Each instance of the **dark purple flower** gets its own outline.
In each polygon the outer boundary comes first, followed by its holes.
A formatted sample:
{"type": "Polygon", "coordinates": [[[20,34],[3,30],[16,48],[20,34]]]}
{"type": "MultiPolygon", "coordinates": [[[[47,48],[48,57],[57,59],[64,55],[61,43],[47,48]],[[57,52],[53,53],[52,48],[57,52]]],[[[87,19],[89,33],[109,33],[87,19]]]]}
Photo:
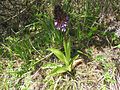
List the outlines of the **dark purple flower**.
{"type": "Polygon", "coordinates": [[[68,22],[69,19],[67,14],[63,11],[59,5],[56,5],[54,11],[54,18],[55,16],[54,20],[55,18],[54,24],[57,29],[65,32],[66,30],[66,29],[68,22]]]}
{"type": "Polygon", "coordinates": [[[68,15],[66,18],[60,21],[61,20],[56,20],[55,19],[54,24],[57,29],[65,32],[66,30],[66,29],[68,22],[68,15]]]}

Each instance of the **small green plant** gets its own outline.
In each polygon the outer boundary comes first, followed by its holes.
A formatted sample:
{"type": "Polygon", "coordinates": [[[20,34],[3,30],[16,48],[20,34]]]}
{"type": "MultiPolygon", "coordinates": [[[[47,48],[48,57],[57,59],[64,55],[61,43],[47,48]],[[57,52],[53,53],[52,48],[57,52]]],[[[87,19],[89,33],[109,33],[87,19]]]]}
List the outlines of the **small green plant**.
{"type": "Polygon", "coordinates": [[[96,58],[96,61],[100,62],[102,64],[104,72],[103,75],[105,83],[105,84],[108,83],[115,83],[115,80],[113,79],[115,72],[116,68],[114,63],[109,61],[109,63],[106,58],[106,57],[102,55],[98,55],[96,58]]]}
{"type": "Polygon", "coordinates": [[[63,73],[68,71],[71,72],[73,68],[72,66],[73,62],[78,56],[78,55],[72,58],[71,57],[71,50],[70,39],[67,41],[64,40],[63,42],[64,50],[65,54],[59,50],[54,48],[49,48],[48,50],[55,54],[55,55],[63,64],[48,63],[42,66],[43,69],[50,68],[52,68],[52,70],[50,74],[48,74],[53,76],[57,74],[63,73]]]}

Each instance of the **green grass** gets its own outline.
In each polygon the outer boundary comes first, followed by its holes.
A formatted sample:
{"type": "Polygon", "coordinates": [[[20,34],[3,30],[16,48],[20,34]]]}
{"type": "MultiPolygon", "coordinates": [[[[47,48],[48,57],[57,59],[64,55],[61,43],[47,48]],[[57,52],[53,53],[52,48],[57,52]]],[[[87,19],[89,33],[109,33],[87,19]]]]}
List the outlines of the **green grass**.
{"type": "MultiPolygon", "coordinates": [[[[55,28],[53,23],[54,21],[54,17],[52,13],[52,9],[57,2],[56,0],[42,0],[44,1],[43,5],[38,7],[34,4],[31,8],[36,11],[30,20],[30,23],[14,35],[9,36],[4,38],[4,42],[0,43],[0,90],[29,90],[34,87],[37,88],[42,88],[39,90],[107,90],[117,83],[116,77],[117,73],[116,74],[119,64],[119,60],[117,62],[107,57],[111,57],[112,56],[99,55],[99,51],[100,53],[102,48],[103,49],[102,53],[107,52],[111,51],[110,54],[114,52],[114,48],[118,48],[118,53],[114,55],[120,55],[119,47],[120,41],[113,31],[112,33],[106,30],[107,26],[103,24],[105,23],[100,24],[99,19],[101,18],[100,15],[103,11],[103,14],[110,13],[107,7],[111,7],[113,11],[116,9],[116,14],[119,9],[116,5],[118,1],[114,2],[115,1],[107,1],[103,2],[98,0],[95,3],[94,0],[73,1],[75,0],[64,0],[61,2],[63,6],[64,11],[68,12],[69,18],[69,23],[67,28],[68,32],[66,33],[61,32],[55,28]],[[82,64],[79,65],[73,69],[68,69],[73,62],[69,62],[75,55],[80,55],[74,60],[82,60],[82,64]],[[68,67],[62,71],[53,69],[55,76],[49,76],[52,67],[56,65],[56,64],[68,67]],[[71,42],[71,46],[67,44],[68,45],[63,44],[63,41],[70,38],[71,42]],[[49,68],[41,68],[47,64],[45,63],[49,63],[49,68]],[[106,47],[110,49],[107,51],[105,49],[106,47]],[[55,73],[59,71],[57,76],[55,73]],[[52,51],[51,54],[48,50],[52,51]],[[97,49],[96,54],[94,53],[97,49]],[[38,11],[38,9],[41,10],[42,11],[38,11]],[[57,54],[54,52],[59,52],[57,54]],[[44,6],[44,10],[42,6],[44,6]],[[59,56],[62,55],[62,59],[61,56],[59,56]]],[[[32,90],[37,90],[36,88],[32,90]]]]}

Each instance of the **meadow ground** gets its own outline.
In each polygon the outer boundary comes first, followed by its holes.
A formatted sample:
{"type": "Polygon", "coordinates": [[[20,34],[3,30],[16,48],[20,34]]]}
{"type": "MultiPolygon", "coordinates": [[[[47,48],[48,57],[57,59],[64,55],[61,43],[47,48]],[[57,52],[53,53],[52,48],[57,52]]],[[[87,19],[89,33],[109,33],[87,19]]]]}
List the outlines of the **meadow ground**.
{"type": "Polygon", "coordinates": [[[0,40],[0,90],[120,90],[120,8],[119,10],[120,4],[119,0],[105,0],[103,3],[103,0],[60,0],[35,0],[26,2],[18,1],[19,2],[13,1],[12,2],[8,1],[1,1],[1,9],[5,6],[9,6],[10,8],[9,10],[7,7],[2,10],[2,16],[0,13],[0,35],[1,33],[0,40]]]}

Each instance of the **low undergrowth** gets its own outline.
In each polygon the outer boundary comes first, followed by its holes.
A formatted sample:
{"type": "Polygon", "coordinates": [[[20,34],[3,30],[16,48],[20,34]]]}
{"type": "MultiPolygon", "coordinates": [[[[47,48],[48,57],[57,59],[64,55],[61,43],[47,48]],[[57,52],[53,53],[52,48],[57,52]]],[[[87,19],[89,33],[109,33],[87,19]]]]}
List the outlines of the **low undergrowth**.
{"type": "Polygon", "coordinates": [[[47,0],[42,0],[45,1],[43,5],[45,9],[44,11],[42,6],[37,7],[36,5],[30,6],[37,11],[35,12],[30,20],[31,22],[19,31],[12,35],[6,37],[0,44],[0,89],[3,90],[120,90],[120,58],[120,36],[119,32],[120,32],[119,10],[118,6],[120,6],[118,1],[114,2],[115,1],[108,1],[103,2],[98,0],[95,3],[94,0],[88,1],[90,0],[81,1],[67,0],[63,0],[59,2],[55,0],[51,1],[47,0]],[[67,22],[67,26],[65,26],[65,32],[62,32],[58,27],[54,26],[55,17],[52,12],[56,4],[60,4],[61,7],[66,14],[69,18],[69,21],[67,22]],[[111,11],[107,7],[111,7],[111,11]],[[38,7],[40,11],[38,11],[38,7]]]}

